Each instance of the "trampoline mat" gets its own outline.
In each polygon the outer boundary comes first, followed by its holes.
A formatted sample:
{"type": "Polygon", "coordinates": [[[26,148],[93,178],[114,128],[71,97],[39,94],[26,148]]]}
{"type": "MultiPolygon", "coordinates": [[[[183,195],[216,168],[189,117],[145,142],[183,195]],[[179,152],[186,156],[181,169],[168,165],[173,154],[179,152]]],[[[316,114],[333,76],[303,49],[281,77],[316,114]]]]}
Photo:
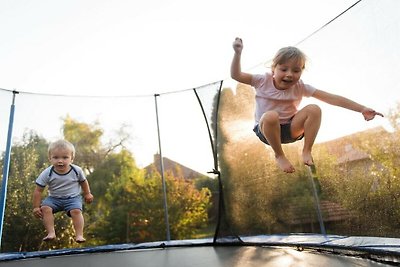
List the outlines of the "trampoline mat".
{"type": "Polygon", "coordinates": [[[325,253],[321,253],[314,250],[306,250],[300,251],[292,247],[232,246],[193,246],[191,247],[174,247],[150,249],[144,249],[82,254],[57,256],[51,256],[40,258],[34,258],[11,261],[0,262],[0,266],[9,267],[44,267],[49,266],[65,267],[69,266],[102,267],[120,267],[125,266],[158,267],[162,266],[169,267],[217,267],[221,266],[232,267],[266,267],[277,266],[281,267],[290,266],[302,267],[323,266],[337,267],[342,266],[385,266],[384,264],[361,258],[348,256],[325,253]]]}

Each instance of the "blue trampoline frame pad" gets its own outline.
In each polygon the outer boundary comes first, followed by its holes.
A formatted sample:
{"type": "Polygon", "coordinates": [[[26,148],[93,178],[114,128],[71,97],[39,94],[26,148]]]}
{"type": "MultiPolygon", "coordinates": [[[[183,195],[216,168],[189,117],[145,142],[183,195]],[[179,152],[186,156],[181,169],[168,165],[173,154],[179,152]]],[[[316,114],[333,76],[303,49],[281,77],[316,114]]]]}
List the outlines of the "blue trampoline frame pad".
{"type": "Polygon", "coordinates": [[[327,266],[331,267],[342,266],[392,266],[400,263],[400,239],[392,238],[341,236],[332,235],[296,234],[289,235],[267,235],[240,237],[232,237],[220,238],[215,242],[211,239],[201,239],[143,243],[139,244],[127,244],[111,245],[73,249],[67,249],[20,253],[0,253],[0,266],[26,267],[75,266],[118,267],[126,266],[155,267],[198,267],[202,266],[211,267],[235,267],[308,266],[327,266]]]}

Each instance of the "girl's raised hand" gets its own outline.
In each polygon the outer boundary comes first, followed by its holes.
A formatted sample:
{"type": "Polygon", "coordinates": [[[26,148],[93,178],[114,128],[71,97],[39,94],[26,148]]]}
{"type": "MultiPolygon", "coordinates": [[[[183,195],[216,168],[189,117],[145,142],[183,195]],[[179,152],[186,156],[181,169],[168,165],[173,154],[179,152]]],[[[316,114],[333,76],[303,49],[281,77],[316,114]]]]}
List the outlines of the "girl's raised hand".
{"type": "Polygon", "coordinates": [[[235,52],[235,53],[239,53],[239,55],[242,51],[243,47],[243,43],[241,38],[237,37],[236,37],[233,43],[233,48],[235,52]]]}

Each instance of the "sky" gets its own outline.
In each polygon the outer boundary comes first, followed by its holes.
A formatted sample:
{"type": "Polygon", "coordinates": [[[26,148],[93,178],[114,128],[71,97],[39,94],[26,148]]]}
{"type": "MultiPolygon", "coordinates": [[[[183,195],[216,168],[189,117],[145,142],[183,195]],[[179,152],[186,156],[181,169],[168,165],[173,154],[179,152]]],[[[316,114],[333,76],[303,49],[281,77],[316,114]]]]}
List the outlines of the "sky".
{"type": "MultiPolygon", "coordinates": [[[[356,2],[355,0],[293,0],[281,1],[259,0],[205,0],[201,1],[183,0],[34,0],[0,0],[0,88],[40,94],[92,96],[140,96],[184,90],[223,80],[225,87],[235,87],[235,82],[229,79],[229,69],[233,54],[232,43],[235,37],[243,38],[242,70],[258,74],[269,70],[264,66],[279,48],[288,45],[297,45],[309,56],[308,64],[302,78],[306,82],[320,89],[345,96],[385,113],[398,102],[400,93],[397,75],[399,70],[400,24],[398,13],[400,0],[363,0],[347,12],[313,35],[309,36],[356,2]]],[[[323,121],[317,143],[378,126],[389,129],[387,120],[382,118],[366,123],[359,114],[320,103],[323,108],[323,121]]],[[[0,118],[7,121],[9,100],[2,97],[0,107],[0,118]]],[[[22,116],[20,128],[15,129],[15,135],[20,135],[23,127],[29,127],[30,116],[22,116]]],[[[1,130],[0,140],[5,144],[5,130],[1,130]]],[[[30,115],[23,105],[17,111],[30,115]]],[[[315,102],[311,99],[305,99],[304,104],[315,102]]]]}
{"type": "Polygon", "coordinates": [[[151,94],[195,87],[229,77],[229,66],[232,55],[231,43],[236,36],[242,37],[247,44],[246,53],[246,67],[250,68],[261,63],[272,55],[278,46],[295,43],[328,21],[353,3],[354,1],[337,0],[273,1],[264,0],[236,1],[220,1],[148,0],[144,1],[120,0],[60,0],[14,1],[0,0],[0,28],[1,88],[11,89],[16,88],[22,91],[75,95],[122,95],[151,94]]]}

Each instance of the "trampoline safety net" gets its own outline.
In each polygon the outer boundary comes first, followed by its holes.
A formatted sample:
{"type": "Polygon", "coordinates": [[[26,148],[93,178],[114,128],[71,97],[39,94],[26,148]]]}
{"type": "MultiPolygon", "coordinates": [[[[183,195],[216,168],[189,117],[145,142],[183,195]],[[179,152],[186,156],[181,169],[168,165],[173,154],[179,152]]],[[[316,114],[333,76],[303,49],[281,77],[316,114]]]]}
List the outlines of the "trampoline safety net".
{"type": "Polygon", "coordinates": [[[210,239],[217,245],[228,239],[243,243],[249,236],[307,234],[399,238],[400,184],[400,133],[399,121],[400,115],[398,71],[400,67],[400,20],[398,15],[382,16],[382,13],[400,9],[398,1],[365,1],[356,6],[345,16],[298,45],[312,61],[303,77],[311,83],[312,72],[320,73],[313,80],[324,88],[348,87],[346,97],[368,105],[385,114],[385,118],[366,123],[358,113],[323,104],[312,98],[304,100],[303,105],[314,103],[320,105],[324,115],[320,133],[313,148],[314,170],[303,165],[301,158],[303,140],[282,147],[297,171],[288,175],[277,168],[272,149],[261,142],[252,130],[254,125],[255,92],[251,86],[223,81],[219,81],[191,89],[145,96],[97,97],[37,94],[0,89],[0,143],[3,177],[2,190],[6,185],[6,200],[1,247],[2,253],[42,251],[122,244],[135,244],[160,241],[210,239]],[[41,242],[45,232],[41,221],[32,217],[32,196],[37,176],[48,164],[47,149],[49,142],[65,137],[77,147],[74,163],[83,168],[95,199],[93,203],[84,207],[86,244],[74,243],[74,232],[70,219],[60,212],[55,215],[57,239],[50,243],[41,242]],[[376,27],[369,30],[367,35],[359,33],[364,21],[376,19],[376,27]],[[361,131],[344,133],[335,130],[350,124],[358,125],[361,131]],[[12,127],[10,154],[9,160],[6,154],[10,131],[12,127]],[[381,47],[369,47],[371,39],[381,41],[381,47]],[[357,52],[360,46],[369,50],[368,56],[357,52]],[[382,95],[391,96],[388,100],[379,100],[382,95]],[[332,45],[332,39],[341,40],[332,45]],[[330,64],[339,61],[343,64],[330,64]]]}

